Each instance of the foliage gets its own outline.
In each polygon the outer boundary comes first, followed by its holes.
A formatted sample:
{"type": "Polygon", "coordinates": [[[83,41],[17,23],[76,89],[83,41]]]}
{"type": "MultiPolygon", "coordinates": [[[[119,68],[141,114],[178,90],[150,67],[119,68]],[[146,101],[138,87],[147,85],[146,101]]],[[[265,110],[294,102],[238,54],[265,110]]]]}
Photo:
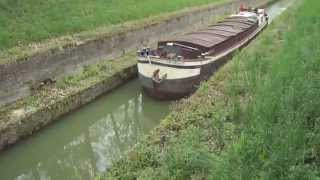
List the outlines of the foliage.
{"type": "Polygon", "coordinates": [[[89,87],[90,85],[95,83],[109,78],[113,76],[118,72],[122,70],[135,65],[136,63],[132,54],[132,53],[119,58],[118,58],[114,60],[103,60],[96,64],[84,66],[81,71],[75,74],[65,76],[57,81],[57,87],[63,89],[79,87],[89,87]]]}
{"type": "MultiPolygon", "coordinates": [[[[253,96],[252,100],[249,104],[244,113],[247,114],[246,125],[242,133],[238,142],[233,145],[231,149],[224,154],[223,159],[224,163],[217,166],[220,171],[213,177],[226,177],[234,179],[240,177],[244,179],[312,179],[319,176],[319,142],[320,96],[319,86],[320,65],[319,56],[320,52],[319,19],[319,15],[317,11],[320,7],[320,3],[315,0],[304,1],[303,5],[296,10],[295,18],[290,31],[284,37],[283,47],[279,54],[276,55],[269,65],[268,72],[261,77],[261,63],[256,60],[249,57],[246,68],[251,72],[255,79],[246,84],[247,88],[251,89],[253,96]],[[250,66],[253,61],[259,66],[250,66]]],[[[259,58],[259,61],[265,61],[269,58],[259,58]]]]}

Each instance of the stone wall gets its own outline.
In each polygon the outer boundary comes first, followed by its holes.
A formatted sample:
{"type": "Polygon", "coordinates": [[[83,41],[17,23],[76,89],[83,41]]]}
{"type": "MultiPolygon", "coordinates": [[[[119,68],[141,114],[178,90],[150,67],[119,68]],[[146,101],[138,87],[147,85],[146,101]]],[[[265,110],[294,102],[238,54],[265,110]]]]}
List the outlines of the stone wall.
{"type": "Polygon", "coordinates": [[[239,7],[241,3],[247,4],[251,6],[259,6],[271,0],[235,0],[232,2],[215,6],[205,7],[201,9],[194,9],[172,18],[130,30],[111,36],[90,41],[83,44],[75,45],[71,45],[61,48],[52,49],[46,52],[35,54],[25,60],[17,60],[7,64],[0,64],[0,107],[23,97],[30,95],[32,86],[46,79],[51,78],[51,79],[77,71],[81,66],[95,63],[100,59],[110,58],[115,58],[120,56],[127,52],[134,51],[143,46],[152,44],[161,39],[167,38],[176,34],[186,32],[209,25],[215,19],[224,14],[229,14],[235,11],[239,7]]]}
{"type": "Polygon", "coordinates": [[[1,150],[9,145],[13,144],[22,138],[30,135],[36,131],[57,119],[58,117],[78,108],[83,105],[93,100],[104,93],[108,92],[112,90],[126,82],[132,78],[137,76],[137,69],[136,65],[127,67],[120,71],[110,78],[103,80],[88,88],[80,90],[72,95],[67,96],[60,100],[52,103],[46,106],[41,107],[33,112],[29,112],[24,113],[19,116],[14,116],[9,119],[6,123],[2,123],[0,127],[0,150],[1,150]]]}

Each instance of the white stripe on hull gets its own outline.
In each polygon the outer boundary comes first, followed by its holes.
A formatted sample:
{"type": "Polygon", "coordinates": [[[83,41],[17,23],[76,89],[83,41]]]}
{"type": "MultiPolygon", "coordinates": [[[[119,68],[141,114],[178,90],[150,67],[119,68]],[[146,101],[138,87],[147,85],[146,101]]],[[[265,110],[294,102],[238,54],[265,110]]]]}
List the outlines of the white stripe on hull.
{"type": "Polygon", "coordinates": [[[174,67],[169,67],[161,65],[152,64],[146,63],[138,63],[138,72],[146,77],[152,78],[153,74],[154,71],[158,69],[160,70],[159,75],[161,78],[164,74],[168,74],[167,75],[166,79],[170,80],[171,79],[183,79],[201,75],[200,74],[200,67],[192,69],[182,69],[174,67]]]}

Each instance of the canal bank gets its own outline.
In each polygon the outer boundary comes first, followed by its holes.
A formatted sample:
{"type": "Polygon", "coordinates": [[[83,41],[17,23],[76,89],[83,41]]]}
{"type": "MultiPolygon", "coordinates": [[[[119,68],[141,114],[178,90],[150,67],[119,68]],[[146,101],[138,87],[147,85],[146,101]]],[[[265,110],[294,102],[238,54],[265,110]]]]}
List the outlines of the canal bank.
{"type": "MultiPolygon", "coordinates": [[[[279,54],[283,50],[284,40],[286,35],[293,26],[296,12],[296,7],[289,7],[295,1],[280,1],[271,6],[268,10],[271,20],[283,13],[288,7],[291,8],[275,21],[253,42],[245,49],[238,54],[228,63],[223,67],[209,80],[201,85],[200,89],[192,96],[175,105],[173,110],[147,138],[132,150],[130,154],[119,161],[104,175],[99,179],[146,179],[150,180],[155,179],[237,179],[241,177],[245,179],[255,179],[266,174],[254,174],[256,165],[250,167],[251,171],[249,172],[240,167],[246,166],[246,159],[250,162],[269,160],[264,154],[268,149],[260,154],[255,154],[253,150],[258,149],[265,145],[258,142],[246,149],[242,149],[242,143],[248,142],[241,137],[243,130],[248,127],[247,115],[245,111],[255,92],[253,86],[259,82],[265,82],[260,77],[270,73],[270,64],[277,64],[279,54]],[[253,177],[241,176],[252,171],[253,177]],[[256,155],[256,159],[251,159],[252,155],[256,155]],[[241,156],[244,154],[249,154],[246,156],[241,156]]],[[[267,133],[269,129],[257,129],[267,133]]],[[[251,138],[260,138],[255,136],[251,138]]]]}
{"type": "Polygon", "coordinates": [[[128,55],[116,60],[111,61],[109,60],[102,61],[98,64],[86,67],[83,71],[78,74],[64,77],[51,84],[47,84],[42,87],[38,87],[34,95],[28,97],[18,101],[14,104],[0,110],[0,150],[7,146],[13,144],[21,138],[28,136],[55,120],[59,117],[95,99],[99,96],[112,90],[132,79],[136,77],[137,73],[136,63],[132,56],[128,55]],[[121,64],[117,62],[121,60],[121,64]]]}
{"type": "MultiPolygon", "coordinates": [[[[57,50],[53,50],[48,53],[35,55],[34,63],[31,57],[21,61],[13,61],[13,67],[10,63],[3,66],[4,71],[0,71],[4,80],[1,87],[12,89],[12,91],[6,90],[10,93],[17,94],[14,90],[27,90],[24,88],[20,88],[9,85],[18,81],[21,86],[25,81],[20,78],[32,79],[33,82],[27,82],[28,86],[32,89],[32,95],[17,101],[8,106],[3,107],[0,111],[0,150],[8,145],[13,144],[21,138],[28,136],[50,123],[58,117],[75,109],[91,101],[100,95],[110,91],[132,78],[136,75],[135,59],[130,54],[110,61],[109,58],[122,54],[138,47],[140,43],[132,45],[136,40],[131,39],[133,32],[129,31],[125,35],[128,39],[105,41],[107,40],[88,41],[95,45],[85,43],[75,47],[64,49],[62,54],[57,50]],[[115,50],[121,52],[116,55],[112,55],[112,49],[106,50],[101,42],[106,43],[115,50]],[[95,49],[91,58],[90,53],[82,52],[87,44],[91,49],[95,49]],[[90,61],[93,59],[99,63],[91,65],[84,65],[82,60],[90,61]],[[74,75],[65,75],[77,69],[73,67],[85,66],[74,75]],[[57,82],[50,82],[56,77],[50,72],[60,73],[62,77],[57,77],[57,82]],[[37,63],[45,67],[35,71],[31,70],[37,63]],[[129,45],[128,49],[123,49],[121,45],[129,45]],[[61,72],[62,69],[68,72],[68,73],[61,72]],[[118,48],[117,43],[122,43],[118,48]],[[62,64],[58,61],[66,61],[62,64]],[[77,53],[78,49],[82,53],[77,53]],[[46,57],[44,62],[42,57],[46,57]],[[82,61],[77,59],[81,57],[82,61]],[[105,58],[97,59],[103,56],[105,58]],[[30,75],[36,72],[36,75],[30,75]],[[109,57],[104,53],[108,53],[109,57]],[[13,77],[19,79],[11,79],[13,77]],[[5,83],[10,81],[10,84],[5,83]],[[55,68],[50,70],[49,68],[55,68]],[[130,43],[125,42],[130,41],[130,43]]],[[[147,38],[149,43],[179,32],[185,32],[192,29],[201,27],[221,17],[221,15],[234,11],[238,8],[241,1],[236,1],[224,5],[220,5],[216,7],[203,7],[190,10],[174,17],[168,21],[166,19],[164,24],[160,23],[155,26],[151,26],[143,27],[143,30],[138,28],[140,35],[135,37],[153,37],[147,38]],[[151,35],[160,31],[166,35],[151,35]],[[168,25],[172,31],[168,32],[168,25]],[[155,27],[159,31],[152,31],[155,27]],[[194,26],[188,26],[191,22],[194,26]],[[167,31],[162,31],[164,27],[167,31]]],[[[247,3],[261,6],[273,1],[265,0],[249,0],[247,3]]],[[[107,38],[119,38],[118,35],[107,38]]]]}

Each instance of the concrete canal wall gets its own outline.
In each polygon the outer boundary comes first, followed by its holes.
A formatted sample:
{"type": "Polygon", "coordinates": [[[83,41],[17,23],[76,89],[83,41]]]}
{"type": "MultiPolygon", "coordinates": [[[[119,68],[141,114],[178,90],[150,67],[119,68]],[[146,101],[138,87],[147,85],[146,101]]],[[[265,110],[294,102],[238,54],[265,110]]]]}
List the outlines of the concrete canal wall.
{"type": "Polygon", "coordinates": [[[31,135],[34,132],[52,122],[62,115],[63,115],[93,100],[104,93],[108,92],[123,84],[132,78],[137,77],[137,69],[136,65],[132,65],[126,67],[114,74],[110,77],[102,80],[87,88],[84,88],[70,94],[68,94],[64,97],[47,104],[42,105],[35,110],[29,112],[24,108],[19,109],[11,111],[6,120],[0,119],[0,151],[7,146],[13,144],[23,137],[31,135]]]}
{"type": "Polygon", "coordinates": [[[210,6],[198,8],[193,8],[169,15],[162,20],[153,22],[145,22],[140,25],[129,28],[119,33],[107,34],[97,39],[81,42],[71,43],[58,48],[54,48],[44,52],[39,52],[27,57],[11,60],[6,64],[0,64],[0,107],[6,104],[13,102],[18,99],[28,96],[32,93],[32,87],[36,86],[42,81],[48,79],[52,79],[75,72],[84,65],[93,64],[104,58],[115,58],[120,56],[127,52],[134,51],[142,46],[152,44],[161,39],[164,39],[179,33],[187,32],[193,29],[206,26],[224,14],[229,14],[235,11],[239,7],[241,3],[247,4],[251,6],[259,6],[265,4],[271,0],[235,0],[231,2],[215,6],[210,6]]]}

